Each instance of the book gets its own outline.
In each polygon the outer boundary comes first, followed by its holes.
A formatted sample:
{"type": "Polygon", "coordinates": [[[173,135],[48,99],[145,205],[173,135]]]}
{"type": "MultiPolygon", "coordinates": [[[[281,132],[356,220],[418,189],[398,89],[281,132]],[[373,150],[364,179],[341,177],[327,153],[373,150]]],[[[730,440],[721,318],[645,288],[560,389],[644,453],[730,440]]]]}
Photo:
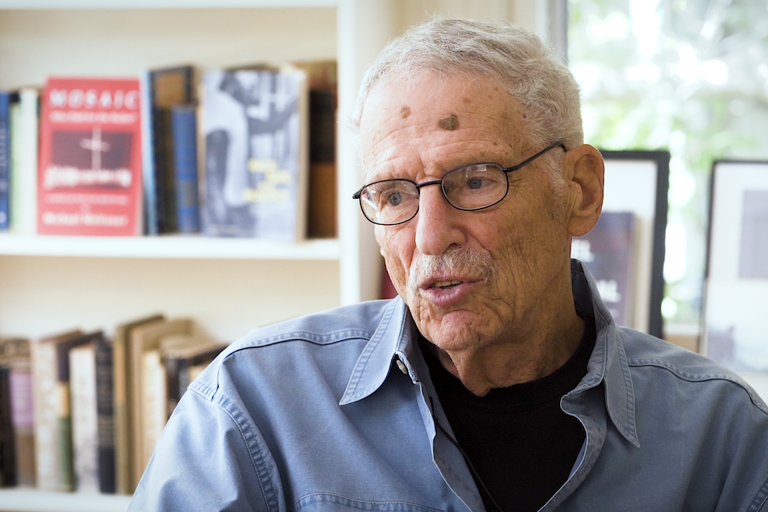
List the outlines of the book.
{"type": "Polygon", "coordinates": [[[6,367],[0,366],[0,487],[11,487],[16,485],[16,460],[11,412],[10,393],[10,369],[6,367]]]}
{"type": "Polygon", "coordinates": [[[33,391],[31,365],[30,344],[28,339],[22,338],[12,338],[0,340],[0,366],[8,368],[9,390],[11,423],[13,434],[16,486],[33,487],[35,483],[35,473],[33,391]]]}
{"type": "Polygon", "coordinates": [[[143,439],[144,460],[149,461],[167,421],[190,381],[190,371],[195,372],[209,363],[224,348],[223,344],[217,342],[206,333],[196,329],[187,334],[171,334],[162,336],[159,344],[144,352],[143,365],[143,383],[141,387],[144,391],[142,416],[143,424],[141,428],[143,439]]]}
{"type": "Polygon", "coordinates": [[[74,453],[74,466],[76,490],[80,492],[115,493],[115,455],[113,417],[113,390],[112,345],[101,335],[88,343],[71,349],[69,353],[71,374],[70,381],[72,401],[72,434],[74,453]]]}
{"type": "Polygon", "coordinates": [[[115,460],[116,492],[120,494],[132,494],[137,483],[134,479],[133,464],[133,448],[134,440],[132,419],[133,415],[132,411],[134,386],[129,377],[133,374],[129,366],[131,357],[129,341],[132,335],[133,330],[141,326],[166,322],[162,314],[154,314],[117,325],[113,338],[113,356],[114,380],[113,391],[115,439],[115,460]]]}
{"type": "Polygon", "coordinates": [[[167,396],[167,418],[170,416],[189,385],[199,372],[203,368],[209,363],[227,346],[207,336],[194,336],[176,335],[165,337],[162,343],[162,362],[165,369],[167,396]]]}
{"type": "Polygon", "coordinates": [[[178,104],[195,104],[195,71],[193,66],[185,65],[146,71],[143,75],[143,98],[146,104],[144,111],[146,119],[143,128],[146,140],[144,150],[145,198],[147,202],[145,216],[147,222],[146,233],[152,235],[177,232],[175,177],[173,167],[173,131],[170,109],[178,104]]]}
{"type": "Polygon", "coordinates": [[[190,318],[179,318],[160,322],[155,322],[135,327],[127,341],[130,346],[129,351],[129,380],[133,382],[131,412],[131,426],[133,459],[132,463],[134,488],[141,477],[154,447],[147,446],[145,434],[145,422],[147,394],[155,390],[146,384],[144,356],[147,352],[160,349],[163,338],[170,335],[191,335],[203,332],[201,328],[190,318]]]}
{"type": "Polygon", "coordinates": [[[10,180],[11,151],[10,120],[11,93],[6,91],[0,91],[0,231],[8,231],[10,223],[10,191],[11,187],[10,180]]]}
{"type": "Polygon", "coordinates": [[[141,457],[145,465],[149,462],[168,418],[167,413],[167,386],[166,373],[161,360],[161,351],[158,347],[144,352],[141,371],[143,380],[141,388],[143,393],[142,402],[143,408],[142,413],[141,440],[142,452],[141,457]]]}
{"type": "Polygon", "coordinates": [[[58,451],[59,472],[59,490],[70,491],[74,490],[75,484],[72,427],[72,417],[70,383],[70,364],[69,352],[76,347],[90,343],[103,336],[101,330],[76,337],[61,343],[55,344],[57,369],[56,373],[57,383],[57,432],[56,447],[58,451]]]}
{"type": "Polygon", "coordinates": [[[39,91],[34,88],[22,88],[18,94],[18,101],[14,102],[11,107],[11,230],[15,233],[28,235],[36,233],[37,215],[37,185],[39,134],[39,91]]]}
{"type": "Polygon", "coordinates": [[[171,108],[171,118],[173,149],[173,167],[176,214],[175,215],[177,231],[181,233],[198,233],[200,229],[200,218],[198,198],[197,139],[197,127],[196,114],[197,108],[193,105],[176,105],[171,108]]]}
{"type": "Polygon", "coordinates": [[[603,212],[596,226],[585,236],[572,239],[572,256],[583,261],[594,277],[601,297],[618,325],[631,325],[634,303],[633,299],[635,291],[634,279],[635,253],[635,217],[633,212],[611,212],[603,212]]]}
{"type": "Polygon", "coordinates": [[[278,70],[208,71],[203,76],[203,93],[200,121],[204,147],[203,176],[201,183],[201,227],[204,235],[213,236],[248,237],[293,242],[304,238],[306,233],[306,206],[308,147],[308,98],[306,74],[297,68],[288,67],[278,70]]]}
{"type": "Polygon", "coordinates": [[[84,78],[49,78],[43,91],[38,182],[38,232],[42,234],[71,235],[115,235],[124,236],[140,234],[142,227],[142,185],[139,81],[134,79],[84,78]]]}
{"type": "Polygon", "coordinates": [[[333,60],[296,62],[294,65],[307,73],[309,88],[309,185],[307,211],[307,238],[335,238],[337,234],[336,146],[337,108],[338,104],[337,91],[337,62],[333,60]]]}
{"type": "Polygon", "coordinates": [[[69,343],[81,337],[83,332],[74,330],[31,342],[30,346],[33,378],[34,402],[34,426],[36,479],[37,487],[44,490],[62,490],[62,479],[60,475],[60,453],[57,442],[58,436],[57,424],[59,403],[59,399],[57,383],[57,345],[69,343]]]}

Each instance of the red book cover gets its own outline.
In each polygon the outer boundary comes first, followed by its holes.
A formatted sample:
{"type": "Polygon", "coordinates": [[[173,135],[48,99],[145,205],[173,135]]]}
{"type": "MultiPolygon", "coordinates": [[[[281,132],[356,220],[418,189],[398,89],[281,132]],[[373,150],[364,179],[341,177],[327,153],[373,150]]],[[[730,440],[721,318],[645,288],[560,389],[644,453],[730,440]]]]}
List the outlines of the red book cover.
{"type": "Polygon", "coordinates": [[[38,183],[38,233],[62,235],[135,235],[141,233],[142,187],[140,125],[140,96],[138,79],[66,78],[49,78],[45,88],[42,101],[39,178],[38,183]]]}

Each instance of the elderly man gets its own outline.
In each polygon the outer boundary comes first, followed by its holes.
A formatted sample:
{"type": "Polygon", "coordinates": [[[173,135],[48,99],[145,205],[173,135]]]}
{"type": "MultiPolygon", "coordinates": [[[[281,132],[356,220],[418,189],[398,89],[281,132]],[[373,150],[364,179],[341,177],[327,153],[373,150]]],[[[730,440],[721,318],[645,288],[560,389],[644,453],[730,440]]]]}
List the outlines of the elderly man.
{"type": "Polygon", "coordinates": [[[582,143],[578,89],[570,74],[535,37],[514,27],[444,19],[417,27],[389,45],[368,73],[361,90],[357,115],[367,184],[355,194],[367,219],[376,225],[376,237],[400,298],[347,307],[265,328],[234,344],[190,387],[174,413],[131,504],[131,510],[270,510],[462,511],[609,510],[642,511],[768,511],[768,408],[738,377],[699,356],[614,324],[587,271],[569,256],[571,237],[588,233],[601,213],[604,168],[598,151],[582,143]]]}

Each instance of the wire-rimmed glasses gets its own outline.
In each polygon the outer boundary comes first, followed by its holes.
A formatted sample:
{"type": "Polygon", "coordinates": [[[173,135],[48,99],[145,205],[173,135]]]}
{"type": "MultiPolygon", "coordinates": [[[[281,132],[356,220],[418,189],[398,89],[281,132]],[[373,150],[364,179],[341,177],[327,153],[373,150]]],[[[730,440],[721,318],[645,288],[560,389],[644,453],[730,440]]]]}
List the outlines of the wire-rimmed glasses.
{"type": "Polygon", "coordinates": [[[420,188],[431,185],[440,185],[441,192],[448,203],[457,210],[468,211],[481,210],[495,205],[506,197],[509,187],[508,174],[521,168],[554,148],[558,147],[567,152],[565,145],[561,141],[551,145],[515,166],[505,167],[493,162],[483,162],[466,165],[450,170],[439,180],[429,181],[419,184],[407,179],[391,179],[374,182],[364,186],[353,195],[353,199],[359,199],[362,212],[368,221],[378,225],[395,225],[410,221],[417,213],[419,208],[420,188]]]}

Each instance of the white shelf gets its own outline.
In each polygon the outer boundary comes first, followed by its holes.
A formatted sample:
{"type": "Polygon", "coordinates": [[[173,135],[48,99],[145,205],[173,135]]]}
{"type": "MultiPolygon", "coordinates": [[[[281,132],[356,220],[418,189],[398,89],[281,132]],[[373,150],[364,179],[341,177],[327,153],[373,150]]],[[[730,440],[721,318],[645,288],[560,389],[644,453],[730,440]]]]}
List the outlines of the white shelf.
{"type": "Polygon", "coordinates": [[[210,0],[0,0],[0,9],[136,9],[169,8],[220,8],[243,7],[271,8],[308,7],[333,7],[339,4],[339,0],[220,0],[216,1],[210,0]]]}
{"type": "Polygon", "coordinates": [[[0,491],[0,510],[14,512],[116,512],[126,512],[130,501],[130,496],[116,495],[64,493],[42,491],[35,489],[5,489],[0,491]]]}
{"type": "Polygon", "coordinates": [[[150,237],[146,236],[125,237],[55,236],[28,236],[8,234],[1,234],[0,239],[0,255],[132,258],[228,259],[328,260],[338,260],[340,256],[340,245],[337,239],[310,240],[298,243],[287,243],[241,238],[218,238],[174,235],[150,237]]]}

